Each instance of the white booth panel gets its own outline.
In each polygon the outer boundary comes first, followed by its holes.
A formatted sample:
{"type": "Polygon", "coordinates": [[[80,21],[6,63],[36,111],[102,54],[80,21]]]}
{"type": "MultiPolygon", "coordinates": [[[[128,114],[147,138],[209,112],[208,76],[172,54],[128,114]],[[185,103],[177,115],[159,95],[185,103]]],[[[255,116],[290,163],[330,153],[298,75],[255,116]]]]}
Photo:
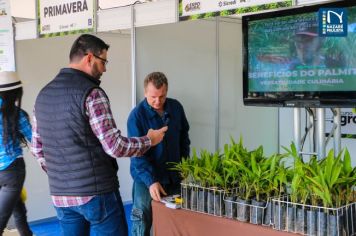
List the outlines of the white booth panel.
{"type": "Polygon", "coordinates": [[[251,149],[263,145],[266,154],[278,152],[278,109],[270,107],[264,107],[244,106],[243,102],[242,69],[243,60],[242,45],[242,25],[238,20],[234,21],[221,19],[219,44],[220,46],[219,54],[220,62],[220,84],[220,123],[219,127],[220,133],[220,149],[226,143],[230,143],[230,137],[234,138],[236,142],[242,137],[245,145],[251,149]]]}

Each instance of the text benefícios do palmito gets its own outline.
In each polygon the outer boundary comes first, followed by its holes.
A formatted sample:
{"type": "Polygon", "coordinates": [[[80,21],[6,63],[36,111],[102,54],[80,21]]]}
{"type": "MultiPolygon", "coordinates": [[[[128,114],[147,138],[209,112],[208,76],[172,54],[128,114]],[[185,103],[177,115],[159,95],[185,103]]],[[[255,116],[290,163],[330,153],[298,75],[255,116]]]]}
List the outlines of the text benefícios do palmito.
{"type": "Polygon", "coordinates": [[[297,78],[304,77],[313,77],[318,76],[316,77],[331,76],[345,76],[356,75],[356,68],[349,68],[345,69],[340,68],[336,69],[324,69],[310,70],[306,70],[282,71],[260,72],[250,72],[249,74],[249,78],[251,79],[272,78],[288,78],[293,77],[297,78]]]}

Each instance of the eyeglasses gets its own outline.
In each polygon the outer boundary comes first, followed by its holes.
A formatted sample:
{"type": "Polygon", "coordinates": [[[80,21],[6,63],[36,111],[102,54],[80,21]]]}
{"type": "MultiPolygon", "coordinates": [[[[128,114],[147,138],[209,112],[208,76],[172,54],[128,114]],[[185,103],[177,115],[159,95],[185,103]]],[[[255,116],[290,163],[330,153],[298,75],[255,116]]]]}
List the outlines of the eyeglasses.
{"type": "MultiPolygon", "coordinates": [[[[102,61],[104,66],[105,66],[110,62],[108,60],[100,57],[94,54],[92,54],[94,57],[102,61]]],[[[88,53],[84,54],[87,55],[88,55],[88,53]]]]}

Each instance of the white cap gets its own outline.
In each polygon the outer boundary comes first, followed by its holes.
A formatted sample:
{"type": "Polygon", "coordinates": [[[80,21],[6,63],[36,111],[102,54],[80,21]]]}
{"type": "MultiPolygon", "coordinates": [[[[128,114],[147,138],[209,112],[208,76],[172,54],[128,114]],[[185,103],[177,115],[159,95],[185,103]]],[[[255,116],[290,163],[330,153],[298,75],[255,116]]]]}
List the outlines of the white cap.
{"type": "Polygon", "coordinates": [[[0,91],[5,91],[12,90],[23,86],[19,78],[18,77],[16,72],[0,72],[0,91]]]}

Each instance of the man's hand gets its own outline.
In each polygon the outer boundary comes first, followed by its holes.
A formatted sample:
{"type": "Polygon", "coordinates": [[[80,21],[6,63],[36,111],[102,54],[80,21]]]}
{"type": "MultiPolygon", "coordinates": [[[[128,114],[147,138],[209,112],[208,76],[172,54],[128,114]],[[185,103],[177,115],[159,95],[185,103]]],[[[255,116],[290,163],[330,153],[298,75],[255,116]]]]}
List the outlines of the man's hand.
{"type": "Polygon", "coordinates": [[[150,138],[151,142],[151,146],[155,146],[156,145],[162,141],[166,131],[169,129],[167,128],[169,127],[165,126],[160,129],[156,130],[150,129],[148,130],[147,135],[150,138]]]}
{"type": "Polygon", "coordinates": [[[161,201],[161,192],[163,195],[167,195],[165,191],[159,182],[157,182],[153,183],[149,188],[149,191],[152,199],[156,201],[161,201]]]}
{"type": "Polygon", "coordinates": [[[45,159],[42,157],[43,158],[38,158],[37,161],[38,163],[44,172],[45,171],[47,174],[47,168],[45,159]]]}

